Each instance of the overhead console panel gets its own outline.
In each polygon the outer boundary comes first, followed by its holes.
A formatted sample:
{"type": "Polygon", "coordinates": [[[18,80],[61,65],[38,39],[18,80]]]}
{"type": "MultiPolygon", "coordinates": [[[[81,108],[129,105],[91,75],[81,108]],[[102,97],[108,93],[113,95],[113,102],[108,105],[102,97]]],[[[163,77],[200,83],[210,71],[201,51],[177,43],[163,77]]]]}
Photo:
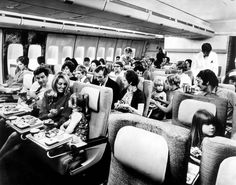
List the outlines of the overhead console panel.
{"type": "Polygon", "coordinates": [[[166,35],[174,35],[173,29],[176,29],[176,32],[182,31],[183,32],[189,32],[197,35],[201,37],[211,37],[214,35],[214,31],[211,27],[209,23],[203,20],[178,9],[162,2],[157,0],[147,0],[149,1],[141,0],[92,0],[88,1],[80,0],[73,0],[73,3],[109,12],[127,17],[134,18],[133,24],[143,21],[149,22],[152,28],[154,23],[157,29],[160,28],[161,30],[166,29],[166,35]],[[172,30],[173,34],[172,34],[168,28],[172,30]]]}

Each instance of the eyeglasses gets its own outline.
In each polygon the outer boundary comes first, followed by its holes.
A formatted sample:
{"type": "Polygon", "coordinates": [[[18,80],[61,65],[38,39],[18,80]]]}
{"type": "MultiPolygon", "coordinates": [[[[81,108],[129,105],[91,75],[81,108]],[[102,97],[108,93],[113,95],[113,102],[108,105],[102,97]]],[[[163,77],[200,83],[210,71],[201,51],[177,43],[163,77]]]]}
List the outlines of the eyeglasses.
{"type": "Polygon", "coordinates": [[[118,65],[114,65],[114,67],[121,67],[118,65]]]}

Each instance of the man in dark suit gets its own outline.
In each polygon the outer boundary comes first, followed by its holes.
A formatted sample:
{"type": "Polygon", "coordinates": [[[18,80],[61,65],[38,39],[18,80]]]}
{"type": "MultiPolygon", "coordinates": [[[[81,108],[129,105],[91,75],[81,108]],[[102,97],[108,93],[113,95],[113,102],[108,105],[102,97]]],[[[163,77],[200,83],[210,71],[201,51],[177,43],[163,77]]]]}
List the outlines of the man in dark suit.
{"type": "Polygon", "coordinates": [[[95,69],[94,78],[93,82],[91,83],[93,84],[107,87],[112,88],[113,92],[113,96],[112,109],[114,108],[114,103],[116,103],[117,102],[119,97],[120,89],[117,83],[110,78],[108,76],[108,71],[106,67],[101,65],[99,66],[95,69]]]}

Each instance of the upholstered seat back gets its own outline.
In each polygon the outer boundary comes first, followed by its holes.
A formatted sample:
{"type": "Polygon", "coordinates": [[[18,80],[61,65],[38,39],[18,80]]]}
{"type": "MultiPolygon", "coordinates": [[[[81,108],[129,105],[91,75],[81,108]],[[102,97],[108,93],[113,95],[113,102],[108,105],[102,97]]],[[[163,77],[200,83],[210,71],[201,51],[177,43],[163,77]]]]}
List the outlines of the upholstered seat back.
{"type": "Polygon", "coordinates": [[[137,171],[145,176],[154,180],[161,183],[164,181],[167,164],[168,156],[168,146],[166,141],[163,136],[135,127],[131,126],[125,126],[118,131],[115,141],[114,148],[114,157],[118,160],[124,165],[137,171]]]}
{"type": "Polygon", "coordinates": [[[204,109],[213,114],[214,115],[216,115],[216,105],[212,103],[201,101],[193,99],[185,99],[180,103],[178,113],[178,120],[185,125],[189,127],[191,127],[192,123],[192,120],[195,113],[200,109],[204,109]]]}
{"type": "Polygon", "coordinates": [[[79,83],[81,82],[75,82],[73,85],[73,92],[79,92],[89,94],[89,107],[91,111],[91,115],[89,125],[89,139],[94,138],[100,136],[105,136],[106,134],[108,125],[107,124],[108,117],[111,109],[112,97],[112,91],[110,88],[106,88],[106,87],[89,84],[79,83]]]}
{"type": "Polygon", "coordinates": [[[164,180],[164,184],[171,184],[180,185],[185,184],[186,180],[187,169],[189,153],[190,136],[190,132],[188,129],[175,125],[147,118],[132,114],[128,114],[124,117],[122,113],[110,114],[109,121],[109,142],[112,150],[110,170],[108,181],[108,185],[131,185],[158,184],[164,180]],[[167,151],[166,150],[168,147],[168,158],[166,158],[167,151]],[[165,170],[166,159],[168,159],[166,169],[165,170]],[[156,170],[159,164],[161,169],[156,170]],[[161,157],[162,161],[157,164],[161,157]],[[162,178],[165,173],[165,179],[162,178]],[[132,128],[128,127],[126,126],[132,126],[132,128]]]}
{"type": "MultiPolygon", "coordinates": [[[[223,135],[224,133],[226,123],[227,111],[227,107],[228,103],[226,99],[220,98],[219,97],[215,98],[211,98],[202,96],[192,95],[180,92],[177,92],[174,97],[173,99],[172,118],[172,123],[178,125],[183,126],[189,129],[191,125],[183,120],[184,118],[185,113],[188,114],[188,112],[186,111],[190,111],[193,110],[191,114],[192,114],[195,108],[195,112],[196,110],[196,106],[202,109],[206,108],[204,109],[212,110],[213,113],[216,108],[216,117],[219,123],[220,134],[223,135]],[[186,103],[185,108],[185,110],[180,110],[178,109],[182,107],[180,106],[182,102],[182,101],[186,100],[187,99],[195,100],[195,106],[191,101],[186,103]],[[179,121],[179,114],[183,115],[181,119],[179,121]],[[210,105],[210,104],[214,104],[215,106],[210,105]]],[[[186,116],[189,116],[188,121],[189,119],[188,123],[191,120],[189,115],[186,116]]]]}

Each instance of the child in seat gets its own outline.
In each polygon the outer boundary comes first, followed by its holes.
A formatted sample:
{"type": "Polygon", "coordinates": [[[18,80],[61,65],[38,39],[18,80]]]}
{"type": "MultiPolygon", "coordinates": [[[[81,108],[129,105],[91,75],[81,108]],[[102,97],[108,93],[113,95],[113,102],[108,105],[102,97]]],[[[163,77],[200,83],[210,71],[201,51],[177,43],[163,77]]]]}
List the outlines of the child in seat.
{"type": "Polygon", "coordinates": [[[191,135],[191,152],[190,150],[191,156],[192,156],[198,159],[200,159],[202,154],[201,149],[202,148],[201,145],[204,138],[205,137],[213,137],[217,135],[219,130],[216,118],[215,117],[213,114],[204,109],[199,109],[194,115],[192,120],[191,135]]]}
{"type": "Polygon", "coordinates": [[[151,115],[149,117],[154,119],[161,120],[164,118],[165,114],[165,113],[156,106],[156,101],[158,101],[163,104],[166,102],[166,93],[164,91],[164,82],[159,78],[155,78],[154,81],[154,91],[152,92],[150,104],[150,109],[151,109],[149,114],[151,115]]]}
{"type": "Polygon", "coordinates": [[[69,106],[72,107],[73,110],[69,120],[64,123],[60,128],[62,130],[69,134],[74,134],[72,143],[76,143],[81,142],[81,140],[85,142],[88,138],[89,130],[89,122],[90,116],[88,108],[88,98],[89,98],[88,94],[85,94],[75,93],[71,95],[69,102],[69,106]]]}

